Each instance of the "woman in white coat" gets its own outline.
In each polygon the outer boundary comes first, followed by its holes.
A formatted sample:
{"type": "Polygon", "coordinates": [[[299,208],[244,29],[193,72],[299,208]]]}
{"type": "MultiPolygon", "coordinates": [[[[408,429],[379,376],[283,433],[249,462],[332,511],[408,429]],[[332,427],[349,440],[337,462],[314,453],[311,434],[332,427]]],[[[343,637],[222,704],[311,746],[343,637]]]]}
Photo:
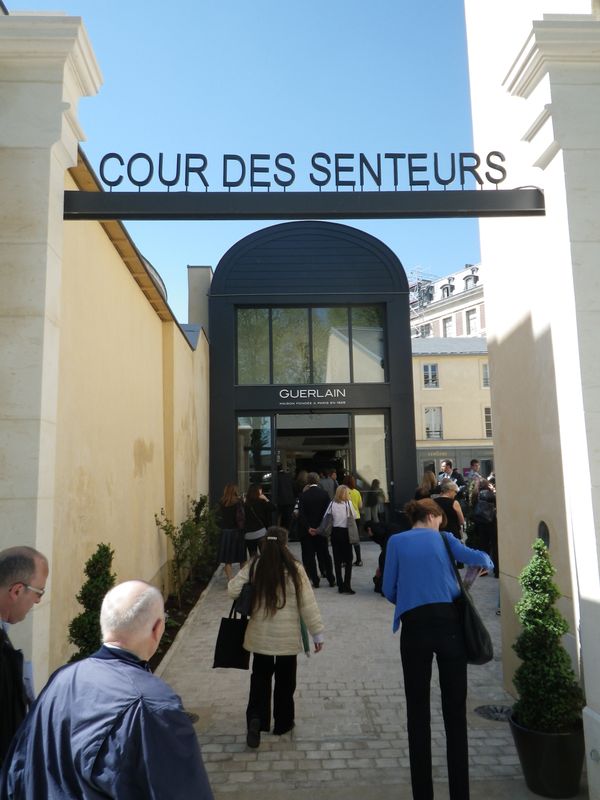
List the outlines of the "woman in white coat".
{"type": "Polygon", "coordinates": [[[287,547],[287,532],[283,527],[269,527],[260,545],[260,555],[247,564],[228,584],[229,597],[237,598],[249,577],[253,564],[253,588],[252,609],[244,640],[244,648],[253,654],[253,659],[249,698],[247,708],[247,745],[254,748],[260,745],[260,731],[270,731],[272,681],[274,676],[273,711],[274,735],[283,735],[294,727],[297,654],[303,650],[301,621],[313,638],[315,654],[323,648],[323,624],[310,582],[303,567],[294,557],[287,547]]]}

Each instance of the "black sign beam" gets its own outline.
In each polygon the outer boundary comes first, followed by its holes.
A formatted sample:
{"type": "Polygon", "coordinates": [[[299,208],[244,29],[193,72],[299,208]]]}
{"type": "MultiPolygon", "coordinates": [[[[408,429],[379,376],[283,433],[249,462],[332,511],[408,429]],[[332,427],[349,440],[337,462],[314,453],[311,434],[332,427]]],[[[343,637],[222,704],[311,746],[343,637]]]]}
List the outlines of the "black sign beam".
{"type": "Polygon", "coordinates": [[[545,214],[543,191],[534,188],[504,190],[392,191],[371,192],[107,192],[65,191],[64,219],[71,220],[265,220],[455,218],[537,216],[545,214]]]}

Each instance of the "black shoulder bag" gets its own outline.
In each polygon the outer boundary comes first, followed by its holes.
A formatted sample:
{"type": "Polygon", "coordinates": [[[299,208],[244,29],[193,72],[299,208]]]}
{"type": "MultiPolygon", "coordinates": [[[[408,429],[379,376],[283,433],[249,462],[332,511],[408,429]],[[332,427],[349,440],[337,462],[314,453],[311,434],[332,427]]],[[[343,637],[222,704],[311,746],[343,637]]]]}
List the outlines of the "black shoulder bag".
{"type": "Polygon", "coordinates": [[[247,617],[237,617],[234,610],[235,602],[234,600],[228,617],[222,617],[215,649],[213,668],[231,668],[248,670],[249,666],[250,653],[244,649],[243,644],[248,621],[247,617]]]}
{"type": "Polygon", "coordinates": [[[455,601],[459,611],[467,655],[467,664],[481,665],[487,663],[493,659],[493,646],[490,635],[479,614],[469,593],[464,586],[453,555],[445,536],[440,532],[451,562],[461,591],[460,595],[455,601]]]}

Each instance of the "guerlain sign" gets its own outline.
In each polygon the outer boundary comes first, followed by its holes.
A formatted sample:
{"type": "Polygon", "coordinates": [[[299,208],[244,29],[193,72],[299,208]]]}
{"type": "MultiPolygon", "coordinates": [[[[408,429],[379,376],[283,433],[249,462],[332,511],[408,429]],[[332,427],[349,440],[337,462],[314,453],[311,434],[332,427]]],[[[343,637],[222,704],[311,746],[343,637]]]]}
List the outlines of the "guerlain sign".
{"type": "Polygon", "coordinates": [[[278,392],[278,405],[281,407],[296,407],[301,406],[305,407],[324,406],[345,406],[347,403],[347,388],[323,388],[281,388],[278,392]]]}
{"type": "Polygon", "coordinates": [[[138,152],[127,157],[115,152],[107,153],[100,161],[99,172],[102,182],[111,189],[128,183],[139,190],[154,180],[169,190],[186,191],[230,190],[234,188],[272,190],[291,188],[299,177],[318,188],[379,191],[383,189],[392,190],[464,189],[466,183],[481,188],[487,185],[496,189],[506,178],[505,157],[500,151],[491,151],[482,156],[472,152],[432,153],[399,151],[367,154],[317,152],[306,158],[297,158],[287,151],[273,155],[263,153],[246,155],[225,154],[213,161],[203,153],[191,153],[166,155],[162,152],[154,155],[138,152]]]}

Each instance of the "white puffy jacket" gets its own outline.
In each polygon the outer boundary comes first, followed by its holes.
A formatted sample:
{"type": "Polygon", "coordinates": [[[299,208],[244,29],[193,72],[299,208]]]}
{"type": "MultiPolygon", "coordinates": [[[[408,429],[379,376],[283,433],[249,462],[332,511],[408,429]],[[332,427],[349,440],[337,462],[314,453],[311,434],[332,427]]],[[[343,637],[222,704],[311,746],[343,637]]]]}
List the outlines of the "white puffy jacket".
{"type": "MultiPolygon", "coordinates": [[[[286,588],[286,604],[272,616],[266,615],[260,607],[249,620],[244,641],[244,648],[250,652],[268,655],[294,655],[303,651],[300,623],[300,614],[312,637],[322,641],[323,624],[311,584],[302,565],[297,563],[302,588],[300,608],[298,605],[293,581],[288,576],[286,588]]],[[[228,595],[233,599],[238,597],[244,584],[248,581],[251,561],[247,563],[228,584],[228,595]]]]}

